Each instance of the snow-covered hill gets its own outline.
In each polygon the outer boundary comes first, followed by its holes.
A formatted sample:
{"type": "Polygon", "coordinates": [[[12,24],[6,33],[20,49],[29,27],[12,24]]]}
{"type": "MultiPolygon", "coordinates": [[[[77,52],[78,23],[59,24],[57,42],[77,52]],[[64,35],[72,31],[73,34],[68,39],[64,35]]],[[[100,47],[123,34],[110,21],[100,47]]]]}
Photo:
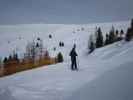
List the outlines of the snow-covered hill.
{"type": "MultiPolygon", "coordinates": [[[[64,25],[55,27],[57,25],[53,25],[55,28],[51,29],[46,35],[38,31],[44,39],[45,43],[52,47],[47,46],[51,53],[55,53],[50,49],[54,46],[57,46],[57,52],[62,50],[65,60],[64,62],[59,64],[46,66],[41,68],[34,69],[29,71],[22,72],[9,76],[0,79],[0,100],[126,100],[124,99],[133,100],[133,77],[132,79],[133,73],[132,74],[133,68],[133,41],[129,42],[122,41],[97,49],[90,55],[86,55],[87,48],[88,36],[95,31],[96,24],[94,25],[64,25]],[[74,42],[76,42],[77,46],[77,51],[79,55],[78,58],[78,63],[79,71],[70,71],[70,59],[68,54],[74,42]],[[58,42],[60,40],[65,42],[65,47],[61,48],[58,47],[58,42]],[[47,39],[47,35],[53,31],[53,37],[52,41],[47,39]],[[78,31],[76,30],[82,27],[86,27],[84,31],[78,31]],[[73,33],[74,30],[77,33],[73,33]]],[[[119,23],[107,23],[97,25],[101,26],[104,32],[109,31],[113,24],[118,29],[124,29],[125,32],[128,25],[129,27],[129,22],[121,22],[119,23]]],[[[25,28],[25,32],[22,32],[25,39],[31,38],[32,34],[28,37],[26,34],[27,30],[25,28]]],[[[5,37],[8,37],[9,34],[5,34],[5,37]]],[[[4,48],[4,43],[2,43],[2,48],[4,48]]],[[[3,33],[6,31],[3,27],[3,33]]],[[[12,34],[15,33],[15,29],[12,34]]],[[[22,42],[17,42],[18,44],[22,42]]],[[[18,33],[16,30],[16,34],[18,33]]],[[[37,27],[38,26],[31,26],[37,27]]],[[[8,52],[4,53],[7,54],[8,52]]],[[[13,43],[16,44],[16,42],[13,43]]],[[[18,35],[13,35],[16,36],[18,35]]],[[[10,36],[9,37],[11,40],[10,36]]]]}
{"type": "MultiPolygon", "coordinates": [[[[0,26],[0,35],[1,33],[0,40],[0,57],[4,58],[2,57],[8,56],[14,52],[12,51],[16,51],[19,55],[22,58],[25,51],[26,45],[29,43],[27,42],[32,42],[34,39],[36,42],[37,37],[39,37],[43,39],[44,47],[45,48],[49,50],[51,55],[54,56],[60,51],[64,52],[64,54],[68,53],[68,52],[71,48],[73,45],[73,43],[75,43],[79,46],[76,46],[81,49],[80,44],[84,44],[85,46],[81,48],[86,49],[88,40],[90,34],[94,34],[95,32],[95,28],[100,26],[104,34],[110,30],[112,26],[112,25],[117,29],[122,29],[126,32],[127,27],[131,24],[128,24],[131,22],[127,21],[123,21],[123,22],[105,23],[92,24],[74,25],[53,24],[31,24],[13,25],[6,25],[0,26]],[[65,45],[65,51],[64,48],[59,48],[59,42],[62,41],[63,41],[65,45]],[[49,39],[49,34],[51,34],[52,35],[52,39],[49,39]],[[57,51],[56,52],[52,49],[55,47],[56,47],[57,51]],[[84,28],[83,32],[82,30],[81,32],[81,28],[84,28]]],[[[81,50],[78,52],[82,52],[82,50],[81,50]]]]}

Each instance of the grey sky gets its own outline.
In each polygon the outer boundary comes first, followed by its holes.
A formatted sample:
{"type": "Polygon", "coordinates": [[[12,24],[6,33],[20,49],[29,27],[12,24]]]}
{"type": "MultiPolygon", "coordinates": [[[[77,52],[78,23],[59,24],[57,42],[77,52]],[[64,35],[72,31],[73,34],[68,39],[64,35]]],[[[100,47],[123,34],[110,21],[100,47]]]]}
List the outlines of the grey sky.
{"type": "Polygon", "coordinates": [[[125,20],[130,20],[133,16],[133,0],[0,0],[0,24],[25,24],[36,23],[63,24],[81,24],[85,23],[102,22],[118,21],[125,20]]]}

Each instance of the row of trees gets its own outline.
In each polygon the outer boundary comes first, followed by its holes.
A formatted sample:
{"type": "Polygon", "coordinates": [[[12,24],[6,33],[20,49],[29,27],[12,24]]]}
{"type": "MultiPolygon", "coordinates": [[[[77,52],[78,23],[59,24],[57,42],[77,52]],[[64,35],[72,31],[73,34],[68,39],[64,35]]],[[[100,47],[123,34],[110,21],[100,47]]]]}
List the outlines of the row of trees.
{"type": "Polygon", "coordinates": [[[115,29],[112,25],[112,27],[109,33],[106,33],[105,40],[104,39],[101,28],[99,27],[98,29],[96,26],[96,30],[95,35],[90,35],[89,40],[89,44],[88,45],[89,49],[89,53],[93,52],[95,48],[99,48],[113,43],[121,40],[124,39],[127,41],[130,41],[133,37],[133,19],[131,22],[131,26],[128,28],[126,33],[124,37],[124,31],[121,29],[120,31],[116,29],[115,31],[115,29]]]}
{"type": "Polygon", "coordinates": [[[9,57],[5,57],[3,61],[1,63],[3,64],[4,72],[3,71],[4,75],[7,75],[17,72],[29,69],[41,66],[51,64],[63,62],[63,56],[61,52],[58,53],[56,57],[50,57],[48,50],[43,47],[43,40],[39,38],[38,37],[36,41],[29,42],[26,47],[26,52],[24,53],[24,57],[20,59],[19,58],[17,53],[15,52],[11,55],[9,57]]]}

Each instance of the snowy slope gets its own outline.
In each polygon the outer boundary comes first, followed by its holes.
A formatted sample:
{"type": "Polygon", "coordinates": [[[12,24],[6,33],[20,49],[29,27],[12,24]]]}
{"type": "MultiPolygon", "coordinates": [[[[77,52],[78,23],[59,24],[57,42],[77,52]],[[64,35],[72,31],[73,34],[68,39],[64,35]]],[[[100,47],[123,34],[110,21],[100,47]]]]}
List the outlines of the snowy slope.
{"type": "Polygon", "coordinates": [[[128,62],[123,64],[119,66],[116,67],[119,67],[112,70],[105,72],[105,73],[89,83],[89,82],[83,86],[79,89],[75,90],[75,92],[73,92],[71,96],[66,99],[67,100],[132,100],[133,98],[133,85],[132,87],[133,81],[133,64],[133,60],[132,62],[128,62]]]}
{"type": "Polygon", "coordinates": [[[124,98],[128,98],[128,100],[132,100],[133,98],[131,94],[132,94],[132,90],[133,88],[132,83],[133,83],[132,79],[133,72],[132,74],[133,68],[132,69],[133,59],[133,42],[123,44],[118,47],[117,45],[122,43],[120,42],[100,49],[95,51],[94,53],[81,59],[80,60],[80,69],[77,73],[77,71],[72,71],[70,70],[68,62],[62,63],[64,64],[51,65],[47,67],[41,68],[36,69],[19,73],[8,77],[2,78],[0,80],[0,98],[3,100],[57,100],[88,100],[88,98],[94,100],[107,100],[105,99],[112,100],[121,100],[121,98],[123,98],[122,100],[124,100],[124,98]],[[110,51],[111,52],[118,51],[119,49],[119,53],[115,53],[112,57],[109,57],[110,51]],[[103,50],[105,52],[104,56],[100,58],[99,59],[100,54],[102,55],[103,50]],[[104,59],[104,57],[108,57],[109,58],[104,59]]]}
{"type": "Polygon", "coordinates": [[[14,50],[19,53],[19,57],[23,57],[23,53],[25,52],[25,48],[28,42],[30,42],[34,40],[38,37],[42,38],[44,43],[44,47],[49,50],[51,55],[54,56],[58,53],[58,51],[63,51],[65,55],[67,51],[68,50],[62,50],[62,48],[59,48],[59,42],[62,41],[65,43],[65,49],[71,50],[69,49],[72,47],[73,43],[76,43],[80,49],[80,44],[84,44],[85,44],[87,48],[87,44],[89,37],[90,34],[94,34],[96,26],[99,27],[99,26],[101,27],[104,34],[110,30],[112,26],[112,25],[118,29],[123,29],[125,32],[129,25],[129,21],[123,21],[123,22],[105,23],[92,24],[74,25],[53,24],[31,24],[13,25],[6,25],[0,26],[0,35],[1,33],[0,42],[0,57],[4,58],[2,57],[8,56],[13,53],[14,50]],[[52,34],[53,39],[49,39],[47,35],[52,34]],[[57,49],[57,52],[53,52],[53,48],[56,47],[57,49]],[[81,29],[83,26],[84,30],[82,32],[81,29]],[[80,29],[80,31],[77,30],[80,29]],[[74,31],[75,33],[75,34],[73,33],[74,31]],[[80,43],[79,45],[79,41],[80,43]]]}
{"type": "MultiPolygon", "coordinates": [[[[132,80],[133,72],[132,74],[133,68],[132,69],[133,61],[133,41],[127,43],[124,41],[118,42],[113,44],[96,50],[90,55],[86,55],[86,46],[88,41],[88,37],[91,32],[95,30],[95,25],[89,26],[85,24],[85,31],[81,32],[76,32],[76,34],[72,34],[73,29],[77,30],[76,29],[84,26],[78,25],[67,25],[61,27],[57,32],[55,36],[58,40],[62,39],[65,43],[65,48],[58,48],[57,51],[62,51],[65,56],[65,62],[59,64],[47,66],[19,73],[6,77],[0,79],[0,100],[89,100],[87,99],[94,100],[124,100],[126,99],[131,100],[133,99],[132,95],[133,91],[132,80]],[[79,55],[78,60],[79,64],[79,71],[70,71],[70,59],[68,55],[73,42],[77,42],[77,50],[79,55]]],[[[124,28],[125,31],[127,26],[128,28],[128,23],[122,23],[115,26],[124,28]]],[[[113,23],[107,24],[99,24],[101,25],[105,25],[104,27],[109,26],[103,31],[106,31],[110,29],[113,23]]],[[[52,41],[51,45],[54,46],[57,42],[53,43],[52,41]]]]}

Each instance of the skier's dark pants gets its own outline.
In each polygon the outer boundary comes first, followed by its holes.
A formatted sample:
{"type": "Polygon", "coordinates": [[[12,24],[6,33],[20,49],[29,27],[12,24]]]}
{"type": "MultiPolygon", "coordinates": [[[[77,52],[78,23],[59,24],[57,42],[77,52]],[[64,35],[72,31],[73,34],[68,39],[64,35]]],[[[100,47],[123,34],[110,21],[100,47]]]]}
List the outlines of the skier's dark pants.
{"type": "Polygon", "coordinates": [[[73,60],[71,66],[72,71],[73,70],[77,69],[77,65],[76,60],[73,60]]]}

